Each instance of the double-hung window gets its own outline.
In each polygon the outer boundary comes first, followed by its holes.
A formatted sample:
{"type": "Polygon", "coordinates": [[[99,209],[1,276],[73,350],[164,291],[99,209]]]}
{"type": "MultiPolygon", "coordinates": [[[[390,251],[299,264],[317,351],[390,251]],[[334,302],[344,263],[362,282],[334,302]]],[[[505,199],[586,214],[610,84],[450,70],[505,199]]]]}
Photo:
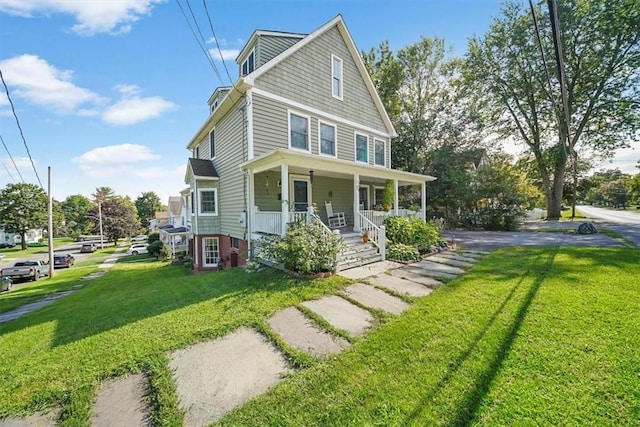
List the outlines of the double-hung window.
{"type": "Polygon", "coordinates": [[[319,148],[320,154],[330,156],[336,156],[336,127],[327,123],[319,122],[319,148]]]}
{"type": "Polygon", "coordinates": [[[205,266],[217,266],[220,256],[219,245],[219,241],[218,237],[204,237],[203,240],[203,260],[205,266]]]}
{"type": "Polygon", "coordinates": [[[215,130],[212,129],[209,134],[210,155],[210,159],[214,159],[216,155],[215,146],[215,130]]]}
{"type": "Polygon", "coordinates": [[[294,148],[309,151],[309,118],[298,114],[290,113],[289,118],[290,139],[289,144],[291,148],[294,148]]]}
{"type": "Polygon", "coordinates": [[[380,166],[385,166],[385,144],[384,140],[380,140],[376,139],[374,141],[374,164],[380,166]]]}
{"type": "Polygon", "coordinates": [[[217,207],[218,203],[217,196],[217,189],[205,189],[203,190],[199,190],[199,215],[210,215],[217,216],[218,214],[217,207]]]}
{"type": "Polygon", "coordinates": [[[338,57],[333,55],[331,56],[332,78],[332,97],[342,100],[343,96],[343,61],[338,57]]]}
{"type": "Polygon", "coordinates": [[[369,159],[368,148],[368,136],[363,134],[355,133],[355,151],[356,161],[361,162],[368,163],[369,159]]]}

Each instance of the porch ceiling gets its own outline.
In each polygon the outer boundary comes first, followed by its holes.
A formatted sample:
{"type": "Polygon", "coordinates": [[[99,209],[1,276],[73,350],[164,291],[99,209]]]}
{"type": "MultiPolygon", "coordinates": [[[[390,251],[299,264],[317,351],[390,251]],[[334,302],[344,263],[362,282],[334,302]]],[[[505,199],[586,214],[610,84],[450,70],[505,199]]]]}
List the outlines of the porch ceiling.
{"type": "Polygon", "coordinates": [[[283,163],[289,165],[289,172],[308,175],[309,170],[313,170],[319,176],[327,176],[339,178],[347,178],[357,174],[361,177],[369,177],[381,179],[397,180],[400,185],[421,184],[427,181],[437,180],[434,176],[423,175],[365,164],[360,164],[344,160],[285,149],[277,149],[269,153],[241,164],[239,168],[255,173],[271,170],[278,170],[283,163]]]}

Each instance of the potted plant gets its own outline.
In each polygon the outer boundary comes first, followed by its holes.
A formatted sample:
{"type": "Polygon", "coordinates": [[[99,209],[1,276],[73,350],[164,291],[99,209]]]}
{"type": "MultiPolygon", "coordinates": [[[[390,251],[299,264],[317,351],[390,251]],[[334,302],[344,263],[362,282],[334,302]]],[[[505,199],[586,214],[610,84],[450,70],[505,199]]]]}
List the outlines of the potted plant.
{"type": "Polygon", "coordinates": [[[362,234],[362,239],[363,243],[368,243],[370,239],[369,236],[369,229],[363,229],[362,234]]]}

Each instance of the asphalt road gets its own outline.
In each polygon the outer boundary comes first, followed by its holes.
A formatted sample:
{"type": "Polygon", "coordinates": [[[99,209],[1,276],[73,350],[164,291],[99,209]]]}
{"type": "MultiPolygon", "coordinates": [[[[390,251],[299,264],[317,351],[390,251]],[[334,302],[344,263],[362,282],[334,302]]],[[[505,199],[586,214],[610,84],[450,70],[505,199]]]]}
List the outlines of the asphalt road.
{"type": "Polygon", "coordinates": [[[632,241],[636,246],[640,247],[640,211],[637,212],[630,209],[626,211],[613,210],[588,206],[577,206],[577,209],[594,222],[596,226],[607,228],[632,241]]]}
{"type": "MultiPolygon", "coordinates": [[[[75,242],[54,249],[54,254],[63,254],[70,253],[75,259],[76,263],[84,260],[91,254],[87,253],[80,253],[80,249],[84,243],[96,243],[99,247],[100,241],[75,242]]],[[[41,253],[25,256],[21,256],[16,253],[12,253],[6,257],[0,261],[0,267],[5,267],[12,266],[15,262],[31,260],[48,260],[48,247],[42,247],[43,254],[41,253]],[[9,256],[13,258],[8,259],[9,256]],[[17,255],[17,258],[13,257],[17,255]]],[[[105,243],[105,247],[112,245],[105,243]]]]}

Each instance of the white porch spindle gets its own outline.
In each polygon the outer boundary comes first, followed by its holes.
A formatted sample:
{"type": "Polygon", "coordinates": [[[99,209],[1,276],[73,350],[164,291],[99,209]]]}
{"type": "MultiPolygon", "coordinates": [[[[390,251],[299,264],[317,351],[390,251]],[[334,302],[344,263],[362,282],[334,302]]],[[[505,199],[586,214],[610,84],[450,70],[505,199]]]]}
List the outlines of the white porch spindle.
{"type": "Polygon", "coordinates": [[[254,174],[252,170],[248,170],[248,191],[247,222],[246,226],[247,228],[247,236],[249,236],[248,241],[252,241],[255,230],[255,183],[254,174]]]}
{"type": "Polygon", "coordinates": [[[422,182],[421,187],[422,192],[421,199],[421,206],[422,218],[425,222],[427,220],[426,213],[426,182],[422,182]]]}
{"type": "Polygon", "coordinates": [[[287,223],[289,216],[289,187],[288,168],[288,164],[283,163],[281,166],[281,225],[281,235],[284,235],[286,233],[287,223]]]}
{"type": "Polygon", "coordinates": [[[359,174],[354,174],[353,177],[353,192],[354,190],[353,199],[354,225],[354,231],[359,232],[361,229],[360,218],[358,214],[359,210],[359,183],[360,185],[359,178],[359,174]]]}

